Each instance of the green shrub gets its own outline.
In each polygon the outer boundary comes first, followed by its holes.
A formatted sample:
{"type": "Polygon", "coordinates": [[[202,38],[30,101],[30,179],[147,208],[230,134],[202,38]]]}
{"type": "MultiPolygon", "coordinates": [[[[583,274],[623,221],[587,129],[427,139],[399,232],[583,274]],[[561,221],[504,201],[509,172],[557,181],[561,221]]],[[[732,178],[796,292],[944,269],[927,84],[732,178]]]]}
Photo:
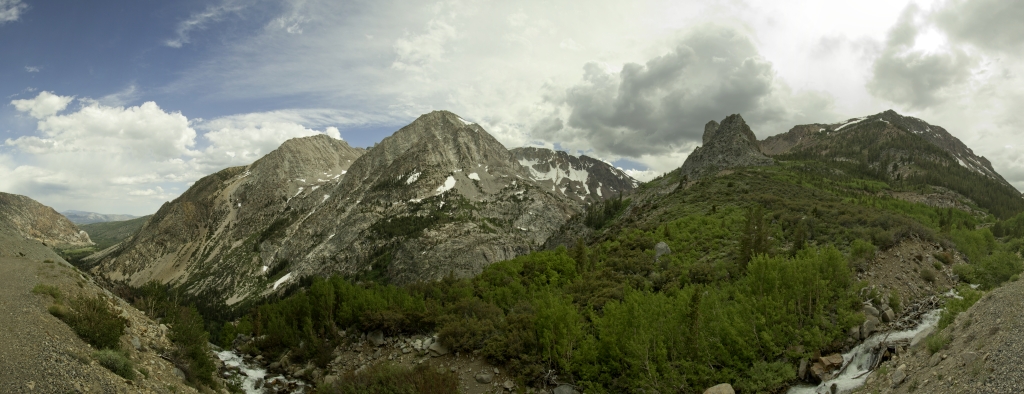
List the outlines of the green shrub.
{"type": "Polygon", "coordinates": [[[51,285],[38,284],[32,289],[32,293],[49,295],[56,300],[60,300],[61,296],[60,290],[56,287],[51,285]]]}
{"type": "Polygon", "coordinates": [[[72,328],[80,338],[98,349],[117,349],[119,345],[119,340],[125,329],[127,321],[115,313],[108,305],[105,298],[80,296],[71,300],[67,308],[56,306],[50,308],[50,313],[62,320],[72,328]]]}
{"type": "Polygon", "coordinates": [[[920,274],[921,278],[928,282],[933,283],[936,279],[936,272],[931,269],[926,267],[922,269],[921,268],[920,274]]]}
{"type": "Polygon", "coordinates": [[[126,379],[132,380],[136,377],[133,363],[126,355],[119,351],[108,349],[103,349],[93,353],[93,357],[97,360],[99,364],[118,375],[126,379]]]}
{"type": "Polygon", "coordinates": [[[938,261],[934,261],[933,264],[933,268],[937,271],[941,271],[943,268],[943,264],[938,261]]]}
{"type": "Polygon", "coordinates": [[[944,309],[941,313],[937,329],[941,330],[954,322],[957,315],[967,310],[982,297],[983,292],[972,289],[966,285],[961,285],[956,288],[961,298],[954,298],[947,301],[944,309]]]}
{"type": "Polygon", "coordinates": [[[404,394],[445,394],[458,392],[458,377],[453,373],[431,367],[425,364],[420,364],[412,368],[408,368],[385,363],[370,366],[366,371],[358,373],[349,372],[342,377],[339,382],[332,385],[323,385],[317,388],[317,394],[362,394],[381,393],[404,394]]]}
{"type": "Polygon", "coordinates": [[[935,333],[926,338],[926,346],[930,354],[934,354],[946,347],[950,341],[946,335],[939,333],[935,333]]]}
{"type": "Polygon", "coordinates": [[[933,257],[942,263],[946,265],[951,265],[954,261],[951,252],[937,252],[933,253],[933,257]]]}

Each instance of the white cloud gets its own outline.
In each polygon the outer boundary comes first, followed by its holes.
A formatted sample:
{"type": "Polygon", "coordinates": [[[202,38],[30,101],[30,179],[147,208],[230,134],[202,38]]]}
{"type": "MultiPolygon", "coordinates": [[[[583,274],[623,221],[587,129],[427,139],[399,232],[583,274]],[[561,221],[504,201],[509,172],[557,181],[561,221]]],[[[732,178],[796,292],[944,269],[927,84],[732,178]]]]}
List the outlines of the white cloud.
{"type": "Polygon", "coordinates": [[[25,66],[26,73],[27,72],[32,73],[36,73],[40,72],[40,68],[35,66],[25,66]]]}
{"type": "Polygon", "coordinates": [[[337,139],[341,139],[339,130],[335,127],[328,127],[323,131],[314,130],[297,123],[284,120],[274,120],[272,115],[258,113],[225,117],[202,122],[198,127],[208,130],[202,137],[211,143],[203,152],[203,156],[196,160],[200,167],[211,171],[229,166],[249,164],[277,148],[283,142],[289,139],[325,134],[337,139]]]}
{"type": "Polygon", "coordinates": [[[199,178],[230,166],[249,164],[276,148],[287,139],[322,134],[341,139],[340,127],[384,121],[384,119],[360,114],[326,109],[290,110],[235,115],[208,120],[189,119],[181,113],[165,111],[154,102],[128,107],[104,105],[101,100],[79,99],[81,107],[71,112],[59,114],[73,98],[44,92],[33,99],[12,101],[19,111],[32,113],[38,120],[36,133],[4,141],[3,145],[12,149],[12,154],[0,154],[0,190],[28,195],[59,209],[79,209],[102,212],[152,213],[163,202],[174,198],[199,178]]]}
{"type": "Polygon", "coordinates": [[[34,98],[30,99],[14,100],[10,103],[20,112],[26,112],[31,116],[38,119],[54,115],[61,111],[63,111],[74,98],[70,96],[59,96],[47,91],[43,91],[34,98]]]}
{"type": "Polygon", "coordinates": [[[0,0],[0,25],[18,20],[23,12],[29,7],[20,0],[0,0]]]}
{"type": "Polygon", "coordinates": [[[223,4],[208,6],[204,11],[193,14],[188,18],[178,23],[176,30],[176,37],[165,41],[166,46],[174,48],[181,48],[182,46],[191,42],[190,35],[196,30],[201,30],[206,28],[208,24],[219,21],[227,14],[238,12],[247,6],[243,4],[238,4],[234,1],[225,1],[223,4]]]}

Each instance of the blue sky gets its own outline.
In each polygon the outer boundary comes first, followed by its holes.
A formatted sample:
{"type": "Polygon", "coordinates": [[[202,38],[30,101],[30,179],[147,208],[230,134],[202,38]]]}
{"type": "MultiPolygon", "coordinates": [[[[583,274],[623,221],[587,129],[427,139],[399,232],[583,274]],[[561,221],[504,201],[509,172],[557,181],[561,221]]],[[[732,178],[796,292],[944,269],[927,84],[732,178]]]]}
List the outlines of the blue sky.
{"type": "Polygon", "coordinates": [[[703,123],[740,112],[761,139],[802,123],[833,122],[892,109],[943,126],[975,150],[1018,188],[1024,188],[1024,156],[1020,151],[1024,88],[1022,55],[1024,4],[1019,0],[872,1],[850,4],[795,0],[760,2],[739,0],[673,1],[529,1],[455,0],[434,2],[293,0],[263,1],[66,1],[0,0],[0,191],[25,194],[55,208],[138,214],[152,213],[200,177],[228,166],[248,164],[290,138],[327,132],[356,146],[370,146],[423,113],[446,108],[482,125],[508,147],[529,145],[555,147],[590,154],[621,165],[643,180],[678,167],[699,142],[703,123]]]}

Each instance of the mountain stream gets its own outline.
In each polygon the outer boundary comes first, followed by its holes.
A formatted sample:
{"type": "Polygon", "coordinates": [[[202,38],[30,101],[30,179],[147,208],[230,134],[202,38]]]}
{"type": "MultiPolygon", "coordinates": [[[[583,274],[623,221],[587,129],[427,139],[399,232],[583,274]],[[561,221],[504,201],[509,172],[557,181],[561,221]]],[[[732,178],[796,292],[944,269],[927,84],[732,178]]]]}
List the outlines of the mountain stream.
{"type": "Polygon", "coordinates": [[[874,351],[882,341],[887,343],[910,340],[920,333],[938,324],[941,309],[934,309],[923,315],[919,324],[911,329],[900,331],[892,331],[874,334],[849,351],[843,354],[843,366],[839,375],[832,379],[821,383],[817,386],[805,385],[791,387],[786,394],[818,394],[831,393],[830,388],[834,383],[837,387],[836,393],[848,393],[864,385],[871,371],[875,356],[874,351]]]}

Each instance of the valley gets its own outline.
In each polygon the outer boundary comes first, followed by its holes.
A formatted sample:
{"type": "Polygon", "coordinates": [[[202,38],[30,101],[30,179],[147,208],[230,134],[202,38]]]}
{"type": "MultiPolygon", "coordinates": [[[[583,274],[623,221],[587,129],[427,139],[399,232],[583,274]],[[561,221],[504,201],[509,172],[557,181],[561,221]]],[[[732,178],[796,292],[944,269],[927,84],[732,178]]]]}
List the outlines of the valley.
{"type": "MultiPolygon", "coordinates": [[[[699,393],[723,383],[739,393],[779,393],[798,385],[828,384],[849,362],[840,356],[867,341],[880,344],[855,392],[1014,392],[1021,379],[1012,367],[1024,360],[1024,352],[1008,351],[1020,317],[999,311],[1019,311],[1019,275],[1024,269],[1024,198],[985,160],[941,127],[890,111],[833,124],[800,125],[760,142],[739,113],[706,124],[702,144],[674,170],[645,183],[600,160],[541,148],[506,148],[482,127],[445,110],[425,114],[372,147],[363,150],[324,135],[289,140],[254,163],[209,174],[150,216],[123,221],[77,225],[28,197],[0,194],[0,221],[13,241],[3,245],[4,267],[57,267],[82,289],[100,285],[132,319],[124,347],[137,365],[165,362],[159,370],[184,369],[189,390],[240,392],[241,377],[212,354],[218,347],[263,370],[266,392],[287,392],[299,386],[267,383],[275,376],[309,384],[308,392],[526,392],[559,394],[617,392],[699,393]],[[160,326],[208,335],[210,346],[167,333],[166,360],[129,343],[140,327],[160,326]],[[929,311],[937,326],[918,338],[887,342],[877,337],[915,327],[929,311]]],[[[121,379],[101,369],[90,373],[105,390],[131,383],[163,393],[154,380],[121,379]]],[[[36,313],[50,324],[62,324],[54,316],[36,313]]],[[[11,299],[31,291],[24,284],[11,299]]]]}

